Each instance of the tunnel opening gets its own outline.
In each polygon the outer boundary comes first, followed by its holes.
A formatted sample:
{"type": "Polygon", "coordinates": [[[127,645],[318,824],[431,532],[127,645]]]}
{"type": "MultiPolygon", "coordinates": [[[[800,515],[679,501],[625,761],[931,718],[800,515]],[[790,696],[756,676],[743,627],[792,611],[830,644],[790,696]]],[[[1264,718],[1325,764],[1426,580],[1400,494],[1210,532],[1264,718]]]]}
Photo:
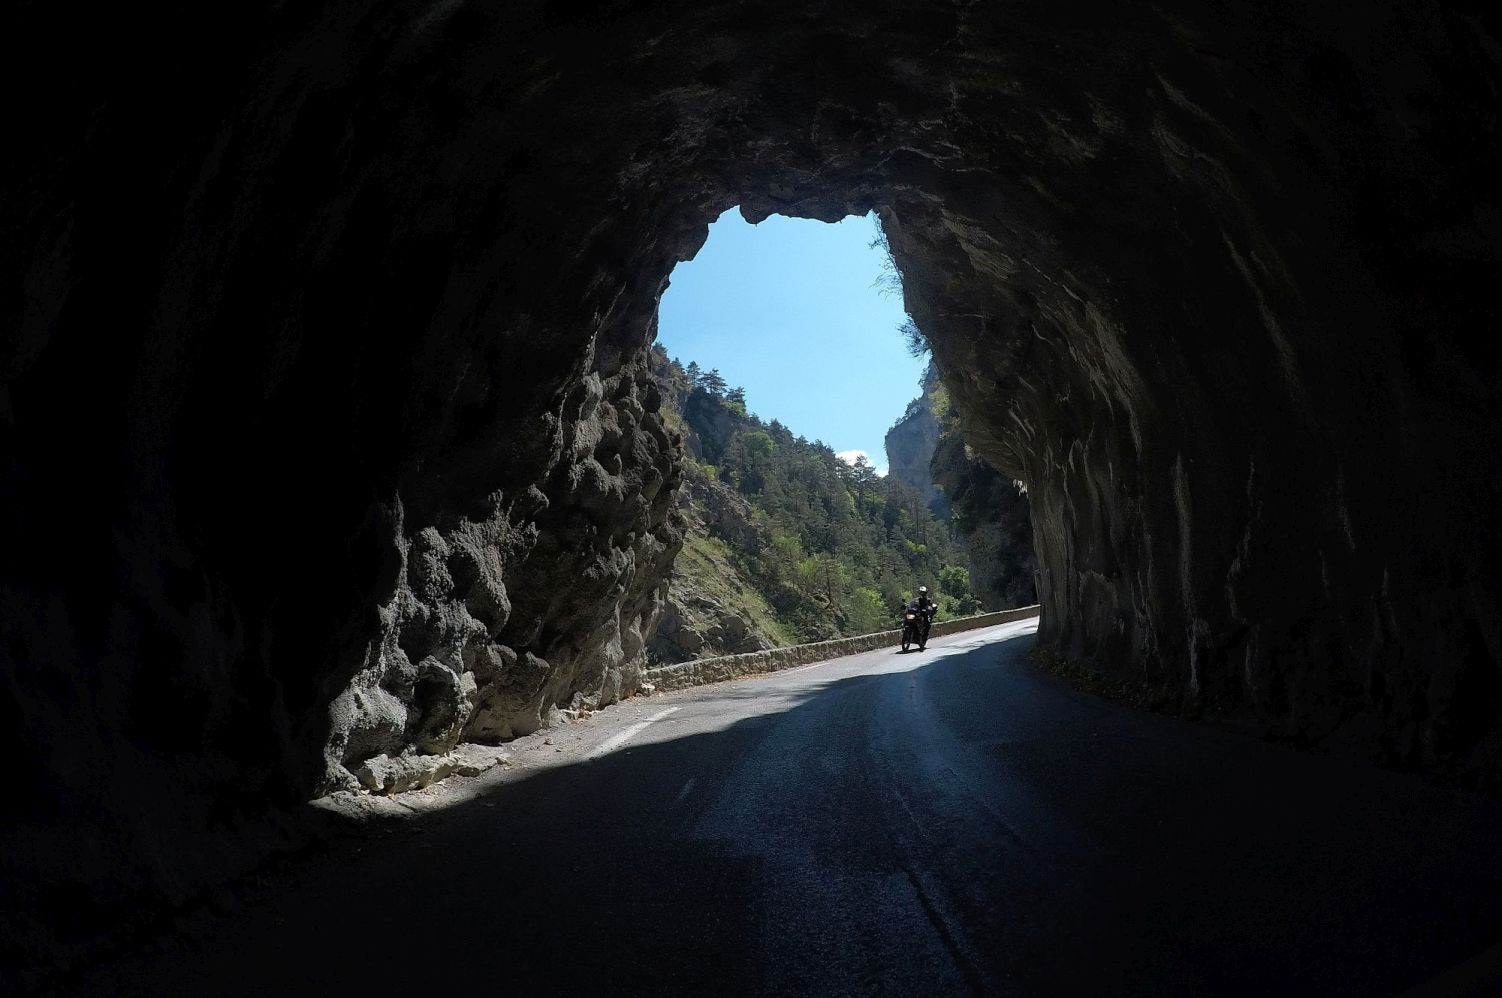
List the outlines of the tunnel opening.
{"type": "MultiPolygon", "coordinates": [[[[909,298],[887,229],[877,219],[872,194],[833,198],[820,183],[802,204],[745,204],[710,216],[737,219],[744,237],[757,223],[832,232],[861,218],[869,228],[842,242],[862,257],[805,328],[790,322],[837,267],[824,246],[799,259],[789,243],[771,252],[785,269],[766,281],[802,284],[773,318],[751,314],[775,294],[755,286],[726,319],[722,273],[696,292],[703,312],[676,317],[671,278],[713,251],[711,226],[693,234],[675,270],[659,269],[651,297],[616,298],[588,346],[585,373],[561,390],[561,409],[545,415],[538,434],[553,450],[551,470],[517,502],[499,491],[478,506],[412,533],[405,493],[381,514],[402,570],[381,609],[384,633],[342,688],[332,688],[320,790],[390,791],[421,783],[447,765],[446,755],[461,742],[493,745],[632,696],[647,664],[886,630],[899,607],[927,582],[943,614],[955,616],[1034,603],[1036,573],[1026,496],[1013,474],[998,473],[969,448],[957,408],[922,462],[929,497],[884,480],[867,457],[805,438],[801,425],[759,419],[739,387],[723,381],[711,359],[698,377],[653,343],[667,338],[659,299],[668,305],[668,326],[710,326],[696,349],[738,343],[785,399],[817,394],[821,406],[805,411],[822,420],[841,407],[839,380],[822,371],[804,386],[786,386],[788,365],[806,365],[832,322],[824,363],[849,370],[855,344],[887,343],[887,356],[876,363],[892,387],[912,378],[920,351],[931,361],[921,402],[950,404],[933,346],[906,309],[909,298]],[[738,539],[754,550],[736,555],[729,590],[765,592],[706,623],[673,598],[668,579],[678,558],[721,569],[712,549],[724,524],[697,532],[684,519],[704,516],[677,501],[690,493],[715,507],[722,473],[758,492],[738,539]],[[987,587],[971,587],[975,566],[949,528],[947,502],[930,478],[941,470],[966,508],[965,541],[982,538],[987,587]],[[792,479],[786,467],[767,475],[768,456],[786,450],[836,473],[819,480],[781,481],[783,493],[760,507],[769,478],[792,479]],[[871,531],[860,566],[843,560],[834,536],[854,523],[871,531]],[[792,326],[782,349],[762,344],[768,321],[792,326]],[[834,509],[822,490],[831,481],[851,509],[834,509]]],[[[848,397],[879,403],[859,373],[848,397]]]]}
{"type": "Polygon", "coordinates": [[[659,305],[655,341],[670,354],[723,373],[757,411],[788,426],[798,436],[827,443],[834,452],[852,460],[859,454],[876,468],[886,468],[881,433],[900,418],[923,377],[927,349],[914,352],[900,331],[911,321],[902,304],[900,280],[885,245],[875,213],[848,216],[833,223],[774,214],[754,226],[745,221],[737,205],[710,223],[707,239],[692,259],[675,265],[659,305]]]}
{"type": "Polygon", "coordinates": [[[960,530],[946,491],[952,478],[981,479],[990,470],[967,459],[959,427],[922,335],[903,306],[901,279],[875,213],[828,222],[773,215],[753,226],[733,207],[712,222],[703,248],[673,269],[658,309],[651,365],[670,428],[682,437],[684,478],[677,509],[686,527],[661,617],[648,635],[648,663],[655,665],[890,630],[900,608],[923,586],[945,619],[1025,603],[988,585],[995,575],[1030,576],[1031,553],[983,549],[980,575],[966,543],[982,523],[960,530]]]}

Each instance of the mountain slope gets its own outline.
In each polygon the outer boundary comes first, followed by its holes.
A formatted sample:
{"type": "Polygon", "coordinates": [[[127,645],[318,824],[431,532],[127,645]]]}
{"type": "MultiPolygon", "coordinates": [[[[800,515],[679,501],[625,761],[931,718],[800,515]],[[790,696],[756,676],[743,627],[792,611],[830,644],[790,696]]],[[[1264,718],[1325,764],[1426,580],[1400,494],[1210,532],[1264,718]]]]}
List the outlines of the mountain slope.
{"type": "Polygon", "coordinates": [[[980,609],[947,522],[936,517],[921,494],[894,478],[882,478],[864,459],[848,466],[825,444],[798,437],[776,420],[764,421],[746,410],[742,391],[728,387],[718,373],[678,364],[658,349],[653,364],[667,423],[683,435],[685,452],[684,486],[677,502],[687,537],[668,588],[668,610],[649,646],[655,658],[668,661],[869,632],[890,627],[898,607],[922,583],[940,595],[941,615],[959,615],[980,609]]]}

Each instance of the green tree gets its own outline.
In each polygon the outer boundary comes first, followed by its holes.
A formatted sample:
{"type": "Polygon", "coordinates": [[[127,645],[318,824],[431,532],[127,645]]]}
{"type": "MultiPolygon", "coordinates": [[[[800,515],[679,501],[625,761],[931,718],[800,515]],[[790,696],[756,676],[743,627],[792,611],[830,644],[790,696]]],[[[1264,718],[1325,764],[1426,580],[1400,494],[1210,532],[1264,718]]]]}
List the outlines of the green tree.
{"type": "Polygon", "coordinates": [[[892,616],[889,609],[888,602],[878,590],[868,587],[859,587],[853,591],[845,609],[846,621],[846,632],[850,634],[865,634],[890,629],[892,616]]]}
{"type": "Polygon", "coordinates": [[[972,592],[968,570],[961,565],[945,565],[938,571],[938,584],[942,595],[941,602],[943,611],[949,616],[964,616],[980,612],[982,608],[982,601],[972,592]]]}
{"type": "Polygon", "coordinates": [[[770,454],[775,448],[774,440],[766,431],[758,429],[746,433],[741,439],[744,450],[749,454],[763,456],[770,454]]]}
{"type": "Polygon", "coordinates": [[[716,396],[722,396],[726,389],[726,381],[717,369],[712,369],[701,376],[700,385],[706,392],[716,396]]]}
{"type": "Polygon", "coordinates": [[[865,456],[862,454],[857,456],[851,467],[851,480],[856,489],[857,508],[864,504],[867,490],[881,478],[865,456]]]}
{"type": "Polygon", "coordinates": [[[969,574],[967,569],[959,565],[949,565],[940,569],[938,576],[938,583],[940,591],[944,594],[957,597],[969,594],[970,590],[969,574]]]}

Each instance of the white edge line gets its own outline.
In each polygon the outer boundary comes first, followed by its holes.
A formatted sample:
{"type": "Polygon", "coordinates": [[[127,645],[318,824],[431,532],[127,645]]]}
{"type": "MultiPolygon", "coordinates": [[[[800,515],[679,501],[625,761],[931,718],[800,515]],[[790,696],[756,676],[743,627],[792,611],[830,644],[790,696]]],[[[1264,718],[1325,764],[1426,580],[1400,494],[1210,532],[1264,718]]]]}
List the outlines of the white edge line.
{"type": "Polygon", "coordinates": [[[618,748],[652,724],[677,711],[681,707],[675,706],[661,711],[643,721],[629,727],[606,740],[589,752],[585,759],[590,760],[598,758],[618,748]]]}

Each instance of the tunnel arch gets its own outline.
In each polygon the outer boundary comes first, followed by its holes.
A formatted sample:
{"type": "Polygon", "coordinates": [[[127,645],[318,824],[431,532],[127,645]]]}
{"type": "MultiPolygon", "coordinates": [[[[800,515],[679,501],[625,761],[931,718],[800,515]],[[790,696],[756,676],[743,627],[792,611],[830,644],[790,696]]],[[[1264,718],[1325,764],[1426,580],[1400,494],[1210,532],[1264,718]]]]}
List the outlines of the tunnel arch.
{"type": "MultiPolygon", "coordinates": [[[[36,137],[5,198],[21,220],[5,251],[15,274],[1,411],[7,447],[4,592],[10,748],[23,753],[73,737],[88,758],[125,753],[161,797],[212,801],[243,792],[288,801],[347,785],[362,758],[456,735],[411,704],[480,699],[458,735],[505,738],[578,693],[599,703],[628,693],[679,535],[667,511],[677,466],[642,362],[664,280],[724,208],[825,219],[877,210],[974,449],[1030,486],[1042,582],[1044,647],[1190,711],[1224,708],[1293,743],[1331,745],[1495,787],[1502,744],[1497,605],[1497,355],[1465,332],[1495,325],[1495,306],[1479,292],[1497,272],[1494,30],[1438,4],[1378,4],[1360,25],[1316,5],[1057,5],[1022,11],[967,4],[787,5],[394,3],[371,9],[181,13],[175,26],[135,20],[29,128],[36,137]],[[173,64],[182,30],[199,43],[173,64]]],[[[45,813],[146,814],[104,771],[55,763],[34,770],[45,813]]],[[[29,10],[26,36],[59,48],[71,33],[29,10]]],[[[143,816],[106,834],[144,837],[143,816]]]]}

